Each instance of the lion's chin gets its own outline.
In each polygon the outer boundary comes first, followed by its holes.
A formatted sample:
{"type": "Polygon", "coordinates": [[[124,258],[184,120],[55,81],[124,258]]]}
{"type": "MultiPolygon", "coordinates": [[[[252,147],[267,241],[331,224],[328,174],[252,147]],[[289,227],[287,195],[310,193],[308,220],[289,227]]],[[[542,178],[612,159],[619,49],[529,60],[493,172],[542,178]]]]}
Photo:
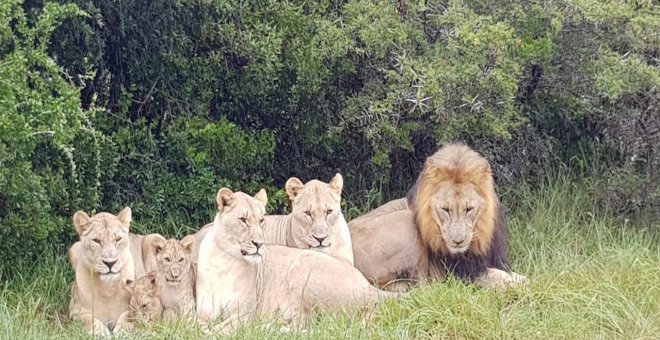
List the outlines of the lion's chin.
{"type": "Polygon", "coordinates": [[[451,255],[460,255],[466,253],[469,247],[469,244],[467,244],[467,245],[459,247],[454,246],[446,245],[448,250],[451,255]]]}
{"type": "Polygon", "coordinates": [[[101,273],[99,276],[103,282],[110,283],[115,282],[118,278],[119,280],[119,273],[108,272],[106,273],[101,273]]]}
{"type": "Polygon", "coordinates": [[[315,251],[324,252],[324,253],[329,252],[330,248],[330,245],[320,245],[316,246],[313,246],[309,248],[315,251]]]}
{"type": "Polygon", "coordinates": [[[247,262],[253,264],[257,264],[261,263],[262,259],[262,255],[257,253],[253,254],[247,255],[245,255],[243,257],[247,262]]]}

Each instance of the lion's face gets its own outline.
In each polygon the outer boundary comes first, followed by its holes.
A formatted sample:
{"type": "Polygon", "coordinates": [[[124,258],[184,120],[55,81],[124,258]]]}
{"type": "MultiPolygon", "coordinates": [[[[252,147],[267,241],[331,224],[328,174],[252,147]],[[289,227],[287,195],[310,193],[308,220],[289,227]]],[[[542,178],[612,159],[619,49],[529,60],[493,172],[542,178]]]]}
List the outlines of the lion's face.
{"type": "Polygon", "coordinates": [[[163,275],[167,284],[174,285],[180,283],[182,279],[186,277],[191,268],[190,254],[192,253],[195,241],[194,236],[190,235],[185,237],[180,241],[174,239],[166,240],[162,238],[157,238],[153,240],[151,247],[156,259],[159,270],[163,275]]]}
{"type": "Polygon", "coordinates": [[[163,309],[160,298],[161,288],[161,283],[156,272],[151,272],[134,282],[127,282],[125,287],[131,296],[129,304],[129,312],[132,320],[146,322],[154,321],[159,318],[163,311],[163,309]]]}
{"type": "Polygon", "coordinates": [[[344,180],[340,174],[336,174],[329,184],[314,179],[304,184],[297,178],[290,178],[286,184],[286,190],[292,202],[292,231],[297,248],[309,248],[320,251],[327,251],[334,241],[335,233],[334,227],[341,214],[341,193],[344,180]]]}
{"type": "Polygon", "coordinates": [[[116,216],[108,213],[99,213],[90,218],[85,212],[77,211],[73,218],[74,224],[79,235],[82,246],[82,260],[88,268],[99,274],[102,280],[109,282],[114,281],[119,278],[119,274],[125,265],[125,255],[129,250],[129,230],[131,218],[131,210],[127,207],[116,216]]]}
{"type": "Polygon", "coordinates": [[[267,200],[266,192],[263,188],[253,197],[241,192],[234,193],[230,190],[226,188],[221,188],[215,198],[220,212],[219,217],[224,236],[231,245],[230,249],[224,249],[229,253],[250,263],[260,263],[264,252],[263,225],[267,200]]]}
{"type": "Polygon", "coordinates": [[[445,243],[447,250],[452,254],[459,254],[467,251],[476,234],[475,229],[478,219],[480,213],[483,209],[484,201],[478,193],[473,185],[469,183],[457,184],[445,183],[447,184],[441,184],[432,202],[432,210],[433,218],[438,227],[442,238],[445,243]]]}

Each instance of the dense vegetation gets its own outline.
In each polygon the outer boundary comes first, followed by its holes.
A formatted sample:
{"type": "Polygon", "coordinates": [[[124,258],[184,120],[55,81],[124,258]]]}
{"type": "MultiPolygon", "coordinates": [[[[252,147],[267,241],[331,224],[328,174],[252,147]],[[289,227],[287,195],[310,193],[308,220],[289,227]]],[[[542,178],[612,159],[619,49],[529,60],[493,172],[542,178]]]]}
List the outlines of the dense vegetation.
{"type": "MultiPolygon", "coordinates": [[[[286,200],[281,188],[288,177],[329,179],[337,171],[344,175],[349,215],[402,193],[410,186],[425,157],[442,141],[463,140],[483,153],[493,162],[500,189],[527,182],[536,186],[555,171],[574,178],[598,174],[588,188],[594,192],[594,208],[624,214],[657,209],[659,200],[660,99],[660,8],[654,1],[513,1],[392,1],[160,0],[31,1],[7,0],[0,2],[0,267],[0,275],[16,276],[21,262],[61,253],[74,239],[71,217],[76,210],[117,212],[125,204],[133,207],[136,230],[181,235],[209,221],[213,207],[212,196],[221,185],[252,192],[266,186],[271,198],[271,213],[285,208],[286,200]]],[[[517,208],[519,202],[509,201],[507,206],[517,208]]]]}

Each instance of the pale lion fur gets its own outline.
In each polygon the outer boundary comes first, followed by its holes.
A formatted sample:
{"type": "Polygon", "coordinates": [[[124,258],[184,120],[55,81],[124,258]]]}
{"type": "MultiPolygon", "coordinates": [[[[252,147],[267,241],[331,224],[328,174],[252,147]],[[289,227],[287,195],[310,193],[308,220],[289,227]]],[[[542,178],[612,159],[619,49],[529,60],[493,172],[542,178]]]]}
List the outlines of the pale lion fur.
{"type": "Polygon", "coordinates": [[[153,270],[158,274],[160,287],[160,300],[164,310],[164,317],[169,320],[174,318],[179,315],[187,317],[193,316],[195,305],[194,289],[195,283],[195,267],[192,262],[191,257],[195,241],[193,235],[186,236],[181,241],[174,239],[167,240],[163,237],[159,235],[154,237],[150,241],[150,253],[154,257],[155,267],[153,270]]]}
{"type": "Polygon", "coordinates": [[[286,322],[303,322],[310,313],[317,308],[325,310],[345,308],[351,306],[372,306],[382,297],[398,296],[377,290],[352,266],[347,262],[319,252],[265,244],[261,227],[265,215],[266,194],[263,189],[253,197],[240,192],[234,193],[223,187],[216,196],[219,211],[199,248],[197,286],[197,318],[203,324],[207,324],[221,317],[225,319],[217,328],[227,332],[258,315],[278,316],[286,322]]]}
{"type": "Polygon", "coordinates": [[[269,215],[265,217],[264,230],[265,243],[275,244],[304,249],[310,249],[323,252],[339,258],[347,259],[351,265],[355,262],[349,228],[341,210],[341,194],[343,186],[343,178],[338,172],[328,184],[318,180],[311,180],[304,184],[297,178],[293,177],[286,182],[285,189],[291,201],[292,207],[291,213],[287,215],[269,215]],[[320,243],[317,237],[320,235],[325,236],[320,243]]]}
{"type": "Polygon", "coordinates": [[[69,257],[74,270],[75,277],[71,291],[71,298],[69,306],[69,317],[81,322],[88,333],[103,336],[108,336],[112,334],[108,326],[114,325],[113,333],[120,333],[130,328],[130,322],[128,316],[129,294],[124,285],[126,281],[135,279],[135,266],[131,252],[129,231],[131,219],[131,210],[127,207],[116,216],[106,212],[98,213],[90,218],[85,212],[79,211],[73,216],[73,222],[80,239],[79,243],[70,249],[69,257]],[[111,267],[108,263],[114,263],[111,267]]]}

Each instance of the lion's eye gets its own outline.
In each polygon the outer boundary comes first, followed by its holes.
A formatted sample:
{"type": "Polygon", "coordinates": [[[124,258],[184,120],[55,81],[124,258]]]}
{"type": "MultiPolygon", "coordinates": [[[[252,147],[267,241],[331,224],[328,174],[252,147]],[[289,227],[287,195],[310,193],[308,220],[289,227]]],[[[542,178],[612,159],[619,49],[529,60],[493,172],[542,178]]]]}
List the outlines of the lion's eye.
{"type": "Polygon", "coordinates": [[[311,213],[312,212],[308,211],[303,212],[306,214],[304,215],[308,215],[306,216],[311,217],[311,213]]]}
{"type": "Polygon", "coordinates": [[[93,239],[94,242],[98,244],[101,244],[101,240],[99,239],[95,239],[97,238],[93,239]]]}
{"type": "Polygon", "coordinates": [[[121,241],[122,240],[120,236],[119,238],[116,238],[115,241],[117,243],[121,241]]]}
{"type": "Polygon", "coordinates": [[[184,258],[179,258],[178,262],[180,263],[183,262],[184,258]]]}
{"type": "Polygon", "coordinates": [[[450,213],[450,209],[445,207],[443,207],[442,210],[449,214],[450,213]]]}
{"type": "Polygon", "coordinates": [[[246,218],[244,217],[242,217],[238,219],[243,223],[246,223],[246,218]]]}
{"type": "Polygon", "coordinates": [[[169,257],[165,257],[164,259],[166,262],[170,262],[171,259],[169,257]]]}
{"type": "Polygon", "coordinates": [[[330,215],[333,211],[332,209],[328,209],[326,212],[326,215],[330,215]]]}
{"type": "Polygon", "coordinates": [[[148,302],[141,305],[142,310],[143,309],[146,309],[149,304],[148,302]]]}
{"type": "Polygon", "coordinates": [[[263,224],[265,220],[265,219],[262,218],[260,221],[260,224],[263,224]]]}
{"type": "Polygon", "coordinates": [[[475,208],[472,207],[467,207],[466,209],[466,213],[472,212],[471,211],[475,208]]]}

